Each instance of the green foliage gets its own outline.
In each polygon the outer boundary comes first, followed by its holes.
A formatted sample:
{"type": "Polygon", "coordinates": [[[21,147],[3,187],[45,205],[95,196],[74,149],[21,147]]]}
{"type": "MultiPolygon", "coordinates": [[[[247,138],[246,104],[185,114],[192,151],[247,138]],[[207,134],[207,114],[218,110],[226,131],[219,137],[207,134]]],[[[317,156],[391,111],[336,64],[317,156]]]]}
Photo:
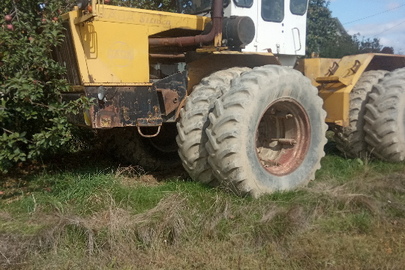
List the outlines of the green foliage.
{"type": "Polygon", "coordinates": [[[66,104],[60,102],[60,92],[68,89],[67,81],[62,78],[66,70],[51,58],[52,49],[63,39],[62,30],[59,15],[71,8],[70,1],[62,0],[47,0],[44,9],[39,8],[39,1],[23,0],[18,1],[4,0],[0,4],[0,103],[0,171],[6,171],[9,167],[18,162],[33,158],[37,158],[45,153],[54,152],[67,144],[72,138],[72,129],[66,120],[65,114],[77,110],[78,106],[87,101],[81,100],[74,103],[66,104]]]}
{"type": "Polygon", "coordinates": [[[372,39],[368,38],[360,37],[360,34],[355,34],[357,35],[352,36],[353,43],[357,45],[359,52],[364,53],[377,53],[381,52],[382,47],[384,47],[380,44],[380,40],[378,38],[374,38],[372,39]]]}
{"type": "Polygon", "coordinates": [[[332,20],[331,13],[328,7],[330,2],[326,0],[310,0],[308,12],[307,27],[308,31],[307,34],[307,56],[314,52],[317,53],[321,52],[321,48],[323,49],[325,44],[331,41],[336,39],[337,35],[337,24],[335,20],[332,20]]]}

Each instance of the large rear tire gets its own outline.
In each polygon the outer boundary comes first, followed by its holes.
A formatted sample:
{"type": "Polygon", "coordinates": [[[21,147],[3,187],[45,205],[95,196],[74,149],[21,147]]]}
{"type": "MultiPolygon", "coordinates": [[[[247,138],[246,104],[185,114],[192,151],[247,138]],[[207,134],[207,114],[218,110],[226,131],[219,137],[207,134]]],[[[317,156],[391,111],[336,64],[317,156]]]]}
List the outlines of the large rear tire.
{"type": "Polygon", "coordinates": [[[212,109],[214,105],[214,101],[228,91],[232,80],[240,76],[241,73],[250,70],[249,68],[232,68],[216,72],[205,78],[194,88],[192,93],[188,97],[185,106],[181,111],[180,115],[180,119],[177,125],[178,135],[176,139],[178,146],[178,153],[182,161],[183,166],[193,180],[216,186],[217,182],[207,161],[208,154],[205,148],[207,137],[205,133],[205,128],[209,125],[208,114],[212,109]]]}
{"type": "Polygon", "coordinates": [[[368,156],[367,149],[367,144],[365,140],[364,125],[365,124],[364,117],[366,109],[365,106],[368,99],[368,95],[371,91],[374,85],[378,83],[387,73],[387,71],[379,70],[365,72],[364,74],[363,74],[350,94],[350,106],[349,117],[350,125],[347,127],[336,127],[334,139],[335,137],[336,147],[346,156],[352,158],[365,158],[368,156]]]}
{"type": "Polygon", "coordinates": [[[320,167],[320,160],[324,155],[325,135],[327,127],[325,120],[326,114],[322,107],[322,99],[318,96],[316,88],[312,86],[310,81],[299,72],[289,68],[269,65],[257,68],[245,73],[239,78],[233,81],[230,91],[216,101],[214,111],[208,115],[211,123],[207,130],[208,141],[206,146],[210,155],[208,160],[222,186],[230,189],[239,195],[250,195],[257,197],[262,194],[280,191],[291,190],[306,184],[315,177],[315,173],[320,167]]]}
{"type": "Polygon", "coordinates": [[[405,67],[394,71],[387,75],[379,84],[375,85],[370,96],[370,102],[366,105],[367,111],[365,117],[366,123],[365,128],[366,136],[366,140],[369,145],[369,151],[375,156],[383,160],[394,162],[401,162],[405,160],[405,67]]]}

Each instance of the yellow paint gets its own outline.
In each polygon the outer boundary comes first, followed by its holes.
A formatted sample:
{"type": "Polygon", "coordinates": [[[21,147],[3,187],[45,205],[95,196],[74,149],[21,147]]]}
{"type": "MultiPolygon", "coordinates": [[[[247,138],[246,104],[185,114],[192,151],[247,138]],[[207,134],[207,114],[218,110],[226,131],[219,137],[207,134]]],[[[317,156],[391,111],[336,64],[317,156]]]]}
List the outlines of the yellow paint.
{"type": "Polygon", "coordinates": [[[321,83],[319,87],[320,91],[319,95],[324,99],[324,109],[326,110],[327,114],[326,122],[336,124],[342,126],[349,126],[350,96],[350,94],[359,79],[369,65],[373,58],[373,54],[363,54],[361,55],[347,56],[341,59],[338,63],[338,68],[334,74],[329,76],[337,77],[339,82],[323,83],[321,82],[326,76],[319,78],[319,83],[321,83]],[[360,63],[357,70],[352,68],[357,66],[360,63]]]}
{"type": "Polygon", "coordinates": [[[202,31],[205,25],[210,19],[198,16],[146,10],[106,5],[101,8],[97,8],[98,12],[97,16],[85,22],[79,22],[83,12],[79,10],[74,10],[62,16],[64,20],[68,20],[72,31],[72,35],[77,57],[80,75],[83,85],[117,84],[122,85],[136,85],[149,83],[149,49],[148,40],[150,36],[172,29],[188,29],[202,31]]]}
{"type": "Polygon", "coordinates": [[[405,56],[399,55],[373,54],[362,54],[343,57],[342,59],[325,59],[317,58],[304,60],[303,69],[301,63],[301,68],[306,76],[310,78],[312,82],[319,90],[319,95],[324,99],[324,108],[327,113],[326,123],[334,124],[345,127],[349,125],[350,95],[351,92],[364,72],[370,70],[377,70],[381,69],[390,71],[405,66],[405,56]],[[337,64],[337,68],[333,74],[330,73],[331,68],[337,64]]]}
{"type": "Polygon", "coordinates": [[[313,85],[317,87],[321,85],[315,81],[316,78],[324,76],[327,74],[329,68],[332,66],[333,62],[338,62],[340,59],[315,58],[309,58],[307,59],[300,59],[298,62],[298,66],[295,68],[297,69],[303,73],[304,73],[306,77],[310,78],[313,85]]]}

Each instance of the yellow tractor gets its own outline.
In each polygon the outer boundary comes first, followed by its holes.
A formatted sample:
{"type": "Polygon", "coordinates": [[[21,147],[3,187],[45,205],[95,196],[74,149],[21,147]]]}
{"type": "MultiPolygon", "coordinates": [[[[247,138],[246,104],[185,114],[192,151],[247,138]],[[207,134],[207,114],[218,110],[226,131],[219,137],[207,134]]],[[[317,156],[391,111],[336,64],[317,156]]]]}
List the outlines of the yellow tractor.
{"type": "Polygon", "coordinates": [[[298,57],[305,54],[306,20],[308,0],[178,0],[178,13],[164,12],[108,5],[102,0],[80,0],[73,11],[62,15],[65,28],[65,41],[53,51],[55,59],[67,68],[66,78],[72,86],[70,92],[63,93],[63,100],[68,101],[85,96],[94,100],[90,108],[71,118],[76,124],[102,130],[108,135],[107,148],[115,148],[122,157],[145,168],[171,167],[179,156],[185,169],[192,179],[211,185],[220,185],[242,196],[249,195],[256,197],[262,194],[292,189],[304,185],[314,178],[324,154],[325,134],[328,127],[336,131],[337,145],[349,156],[362,156],[368,151],[383,159],[401,162],[405,157],[404,119],[405,97],[405,69],[405,57],[396,55],[369,54],[346,57],[342,59],[322,59],[316,58],[297,61],[298,57]]]}

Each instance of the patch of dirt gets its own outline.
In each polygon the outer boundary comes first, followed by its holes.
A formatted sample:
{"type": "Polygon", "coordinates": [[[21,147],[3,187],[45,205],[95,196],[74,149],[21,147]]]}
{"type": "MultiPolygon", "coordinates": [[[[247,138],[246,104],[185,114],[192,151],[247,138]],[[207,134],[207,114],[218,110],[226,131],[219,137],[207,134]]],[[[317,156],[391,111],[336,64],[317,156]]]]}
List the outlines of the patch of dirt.
{"type": "Polygon", "coordinates": [[[158,185],[162,182],[169,179],[174,179],[187,180],[188,178],[187,172],[180,166],[175,167],[171,170],[158,171],[154,172],[148,172],[144,170],[141,166],[134,166],[130,166],[122,167],[118,167],[116,171],[115,176],[120,179],[122,184],[129,186],[135,183],[143,183],[149,185],[158,185]]]}

